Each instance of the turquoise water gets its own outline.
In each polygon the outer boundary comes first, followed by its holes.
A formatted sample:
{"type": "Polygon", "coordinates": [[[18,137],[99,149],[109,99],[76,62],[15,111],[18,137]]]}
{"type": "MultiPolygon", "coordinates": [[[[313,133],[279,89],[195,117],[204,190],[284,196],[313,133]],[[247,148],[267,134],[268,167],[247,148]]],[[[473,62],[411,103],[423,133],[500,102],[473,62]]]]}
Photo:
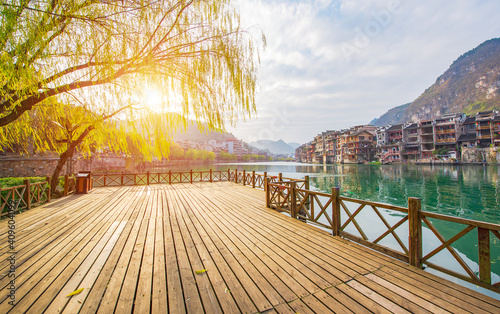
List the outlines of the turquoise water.
{"type": "MultiPolygon", "coordinates": [[[[318,165],[283,162],[272,162],[270,163],[253,163],[223,164],[193,167],[193,171],[207,170],[211,168],[217,170],[238,169],[260,173],[267,172],[269,176],[282,173],[284,177],[302,178],[308,174],[312,189],[330,193],[332,188],[338,186],[343,196],[407,207],[409,197],[421,198],[422,210],[469,219],[500,224],[500,167],[494,166],[394,165],[318,165]]],[[[478,271],[477,231],[473,230],[452,245],[473,271],[478,271]]],[[[369,207],[356,218],[371,240],[375,238],[387,229],[369,207]]],[[[500,240],[490,233],[492,278],[494,282],[500,281],[500,240]]],[[[467,226],[438,220],[430,220],[446,240],[450,239],[467,226]]],[[[430,261],[458,272],[465,274],[463,270],[448,252],[444,251],[431,258],[430,261]]],[[[424,255],[442,244],[424,224],[423,233],[424,255]]],[[[399,221],[403,215],[389,210],[383,212],[384,216],[391,225],[399,221]]],[[[402,240],[407,243],[408,225],[405,223],[397,229],[402,240]]],[[[397,243],[389,239],[381,244],[402,251],[397,243]]],[[[352,212],[358,208],[356,204],[350,203],[349,208],[352,212]]],[[[345,230],[358,236],[357,231],[352,227],[345,230]]],[[[497,299],[499,294],[492,293],[497,299]]],[[[347,218],[344,214],[343,221],[347,218]]]]}

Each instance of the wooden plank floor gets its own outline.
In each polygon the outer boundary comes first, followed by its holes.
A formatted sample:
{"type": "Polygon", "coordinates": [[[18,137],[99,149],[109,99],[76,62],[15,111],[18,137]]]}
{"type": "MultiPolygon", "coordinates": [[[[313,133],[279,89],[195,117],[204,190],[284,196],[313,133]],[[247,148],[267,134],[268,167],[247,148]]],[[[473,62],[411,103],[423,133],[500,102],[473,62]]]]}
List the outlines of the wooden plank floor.
{"type": "Polygon", "coordinates": [[[1,240],[0,313],[60,313],[130,313],[185,313],[253,313],[257,312],[280,313],[390,313],[450,312],[455,313],[500,313],[500,301],[496,300],[414,268],[351,242],[331,236],[322,231],[264,207],[264,192],[226,182],[210,183],[99,188],[86,195],[76,195],[57,200],[16,216],[16,231],[16,306],[8,305],[8,298],[7,221],[0,221],[1,240]],[[81,287],[83,292],[70,298],[65,296],[81,287]]]}

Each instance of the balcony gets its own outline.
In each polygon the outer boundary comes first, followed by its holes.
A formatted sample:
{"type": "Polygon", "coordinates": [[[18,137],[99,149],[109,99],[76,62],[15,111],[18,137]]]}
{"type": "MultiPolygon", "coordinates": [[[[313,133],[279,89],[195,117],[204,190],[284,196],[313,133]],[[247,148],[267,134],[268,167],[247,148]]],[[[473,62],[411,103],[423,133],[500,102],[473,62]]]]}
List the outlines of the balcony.
{"type": "Polygon", "coordinates": [[[490,139],[492,138],[491,134],[486,134],[488,135],[479,135],[478,134],[477,139],[490,139]]]}
{"type": "Polygon", "coordinates": [[[476,128],[476,130],[490,130],[490,125],[477,125],[476,128]]]}
{"type": "Polygon", "coordinates": [[[437,139],[436,142],[439,143],[452,143],[456,142],[456,139],[454,138],[450,138],[446,139],[437,139]]]}
{"type": "Polygon", "coordinates": [[[449,129],[445,130],[436,130],[436,134],[450,134],[455,133],[455,129],[449,129]]]}
{"type": "Polygon", "coordinates": [[[421,134],[422,136],[427,135],[432,135],[434,134],[432,129],[430,130],[422,130],[421,134]]]}
{"type": "Polygon", "coordinates": [[[403,154],[411,155],[418,154],[421,152],[419,151],[403,151],[403,154]]]}

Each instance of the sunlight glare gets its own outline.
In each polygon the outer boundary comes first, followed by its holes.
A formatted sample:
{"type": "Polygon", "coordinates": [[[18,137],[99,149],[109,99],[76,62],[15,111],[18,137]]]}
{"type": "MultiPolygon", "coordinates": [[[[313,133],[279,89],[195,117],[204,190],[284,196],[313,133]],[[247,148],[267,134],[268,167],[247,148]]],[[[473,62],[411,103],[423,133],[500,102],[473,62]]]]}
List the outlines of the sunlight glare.
{"type": "Polygon", "coordinates": [[[160,93],[157,90],[149,88],[144,89],[144,94],[143,98],[145,103],[144,103],[149,109],[153,111],[160,112],[162,111],[162,97],[160,93]]]}

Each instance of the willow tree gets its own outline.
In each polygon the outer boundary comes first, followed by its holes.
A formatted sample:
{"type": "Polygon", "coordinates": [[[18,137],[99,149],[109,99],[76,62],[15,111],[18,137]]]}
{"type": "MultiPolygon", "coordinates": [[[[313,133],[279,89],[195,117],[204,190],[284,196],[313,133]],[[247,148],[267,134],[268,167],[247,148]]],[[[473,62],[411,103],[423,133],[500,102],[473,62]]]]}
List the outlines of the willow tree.
{"type": "Polygon", "coordinates": [[[1,2],[0,26],[0,126],[8,125],[35,107],[48,106],[55,97],[57,102],[87,104],[89,110],[109,115],[133,101],[133,95],[148,85],[160,90],[165,100],[165,111],[174,104],[178,112],[205,122],[211,129],[223,129],[226,122],[234,122],[238,117],[251,115],[255,110],[256,73],[258,61],[258,50],[254,49],[255,39],[242,28],[237,9],[230,0],[165,0],[149,1],[127,0],[118,1],[104,0],[44,1],[14,0],[1,2]]]}
{"type": "Polygon", "coordinates": [[[57,186],[59,176],[64,166],[77,151],[84,156],[88,156],[97,150],[105,154],[110,153],[129,154],[130,146],[139,149],[142,155],[149,159],[154,155],[168,155],[169,130],[165,128],[172,122],[167,119],[172,115],[148,115],[146,121],[140,121],[142,117],[133,112],[133,107],[123,107],[109,115],[90,111],[84,106],[77,106],[69,104],[53,104],[35,108],[12,123],[0,129],[0,141],[7,147],[12,149],[15,145],[22,153],[27,153],[48,151],[55,152],[59,155],[59,159],[53,172],[51,182],[52,192],[57,186]],[[128,115],[134,113],[132,118],[128,115]],[[146,124],[148,128],[143,129],[146,124]],[[161,136],[155,137],[158,133],[161,136]],[[127,117],[132,119],[123,119],[127,117]]]}

